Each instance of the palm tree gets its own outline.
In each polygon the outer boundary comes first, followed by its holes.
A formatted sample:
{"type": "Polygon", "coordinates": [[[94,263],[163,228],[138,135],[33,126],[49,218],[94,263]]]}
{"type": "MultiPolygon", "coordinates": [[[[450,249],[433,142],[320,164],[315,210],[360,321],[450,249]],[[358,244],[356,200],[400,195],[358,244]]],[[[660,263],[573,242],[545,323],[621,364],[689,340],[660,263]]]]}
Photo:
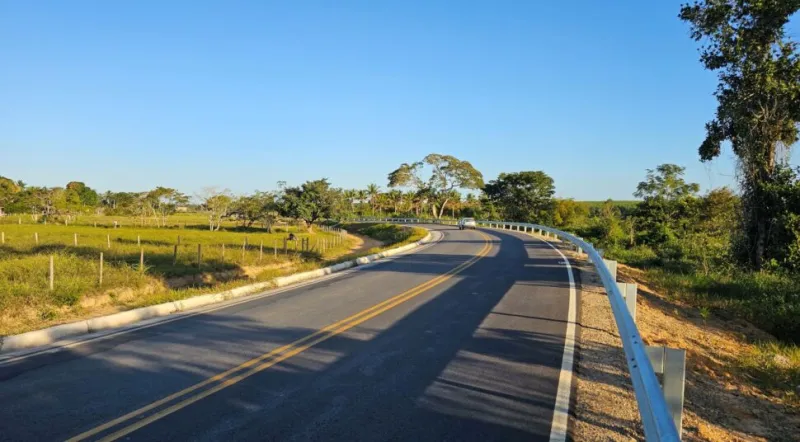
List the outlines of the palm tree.
{"type": "Polygon", "coordinates": [[[392,190],[385,194],[388,200],[392,205],[393,209],[393,213],[398,214],[398,208],[402,205],[404,196],[402,192],[398,190],[392,190]]]}
{"type": "Polygon", "coordinates": [[[417,206],[416,205],[416,192],[412,191],[408,191],[403,194],[403,198],[404,202],[408,204],[407,210],[409,211],[409,212],[413,210],[418,214],[418,210],[415,210],[417,206]]]}
{"type": "Polygon", "coordinates": [[[348,203],[351,214],[355,212],[355,201],[358,196],[358,192],[353,189],[344,190],[343,195],[345,199],[348,203]]]}
{"type": "Polygon", "coordinates": [[[375,216],[375,209],[377,201],[377,197],[379,196],[380,192],[380,187],[376,184],[372,183],[367,186],[366,191],[369,197],[369,202],[372,209],[372,215],[375,216]]]}
{"type": "MultiPolygon", "coordinates": [[[[366,190],[360,189],[356,191],[356,197],[359,201],[359,205],[363,205],[364,201],[367,200],[368,194],[366,190]]],[[[361,212],[363,216],[363,209],[361,212]]]]}

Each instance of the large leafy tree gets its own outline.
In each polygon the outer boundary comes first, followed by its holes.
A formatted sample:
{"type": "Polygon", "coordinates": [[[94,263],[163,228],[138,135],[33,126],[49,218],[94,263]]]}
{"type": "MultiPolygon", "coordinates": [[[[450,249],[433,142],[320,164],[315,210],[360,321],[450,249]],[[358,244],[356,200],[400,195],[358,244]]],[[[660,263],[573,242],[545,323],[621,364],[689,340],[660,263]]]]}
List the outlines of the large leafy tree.
{"type": "Polygon", "coordinates": [[[79,204],[85,207],[96,207],[100,202],[100,198],[97,192],[91,188],[85,185],[85,183],[76,181],[71,181],[66,186],[67,191],[76,195],[79,204]]]}
{"type": "Polygon", "coordinates": [[[639,183],[633,195],[644,200],[637,205],[636,218],[640,228],[640,235],[644,243],[657,246],[674,241],[677,235],[685,230],[695,208],[697,200],[696,196],[700,186],[696,183],[687,183],[683,177],[685,168],[674,164],[662,164],[653,169],[648,169],[645,180],[639,183]]]}
{"type": "Polygon", "coordinates": [[[255,194],[240,196],[233,202],[229,215],[235,215],[243,226],[250,227],[255,223],[260,221],[270,230],[275,218],[277,207],[275,194],[271,192],[256,191],[255,194]]]}
{"type": "Polygon", "coordinates": [[[6,210],[10,209],[7,206],[13,201],[16,196],[22,189],[17,183],[10,179],[2,176],[0,176],[0,209],[6,208],[6,210]]]}
{"type": "Polygon", "coordinates": [[[552,198],[555,191],[553,179],[542,171],[525,171],[513,173],[501,173],[496,180],[490,181],[483,189],[487,198],[502,218],[510,221],[544,223],[549,222],[553,202],[552,198]]]}
{"type": "Polygon", "coordinates": [[[157,223],[162,226],[166,226],[167,216],[176,212],[178,206],[189,202],[189,197],[175,189],[162,187],[159,186],[146,194],[147,206],[152,211],[157,223]]]}
{"type": "Polygon", "coordinates": [[[767,244],[774,226],[774,217],[767,202],[772,198],[767,194],[778,178],[777,167],[781,164],[780,149],[787,149],[798,140],[797,123],[800,119],[800,60],[797,54],[797,44],[787,37],[785,27],[790,18],[800,7],[799,0],[707,0],[681,6],[679,17],[690,24],[692,38],[703,43],[700,60],[707,69],[718,72],[719,83],[715,94],[718,100],[716,115],[706,126],[707,135],[699,149],[701,159],[706,162],[720,155],[723,142],[729,142],[740,163],[743,198],[742,202],[744,235],[749,262],[756,267],[761,267],[767,254],[767,244]]]}
{"type": "Polygon", "coordinates": [[[327,179],[323,179],[308,181],[297,187],[286,187],[279,206],[282,215],[304,220],[308,225],[310,231],[313,227],[313,224],[319,219],[331,216],[339,206],[341,201],[340,194],[338,190],[331,188],[330,184],[327,179]]]}
{"type": "Polygon", "coordinates": [[[421,161],[410,163],[404,163],[397,169],[388,174],[389,187],[394,188],[399,187],[414,188],[420,196],[425,195],[427,200],[431,203],[432,214],[437,218],[441,218],[447,204],[451,199],[452,191],[459,189],[481,189],[484,185],[483,176],[470,162],[462,160],[450,155],[434,154],[429,154],[421,161]],[[427,179],[422,175],[428,172],[427,179]]]}

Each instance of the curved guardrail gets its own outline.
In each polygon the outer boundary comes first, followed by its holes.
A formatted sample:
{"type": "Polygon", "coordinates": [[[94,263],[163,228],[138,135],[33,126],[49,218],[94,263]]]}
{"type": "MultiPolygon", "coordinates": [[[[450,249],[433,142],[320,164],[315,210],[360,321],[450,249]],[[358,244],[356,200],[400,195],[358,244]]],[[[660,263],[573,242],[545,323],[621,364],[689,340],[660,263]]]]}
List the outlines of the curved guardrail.
{"type": "MultiPolygon", "coordinates": [[[[592,245],[581,238],[564,231],[537,224],[497,221],[477,221],[478,225],[493,228],[508,229],[529,232],[547,232],[558,238],[566,240],[585,252],[594,265],[607,293],[622,343],[641,418],[646,440],[651,441],[679,441],[680,437],[674,423],[655,372],[645,349],[644,343],[614,278],[604,262],[600,253],[592,245]]],[[[355,221],[386,222],[414,224],[418,223],[455,225],[456,221],[448,220],[411,218],[360,218],[355,221]]]]}

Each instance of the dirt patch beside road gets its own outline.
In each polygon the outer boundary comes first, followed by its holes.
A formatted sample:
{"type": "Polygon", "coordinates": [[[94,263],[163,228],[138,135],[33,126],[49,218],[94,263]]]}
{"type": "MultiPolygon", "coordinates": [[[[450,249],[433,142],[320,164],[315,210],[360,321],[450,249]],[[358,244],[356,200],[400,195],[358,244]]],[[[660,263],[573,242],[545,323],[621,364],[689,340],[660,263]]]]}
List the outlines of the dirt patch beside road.
{"type": "MultiPolygon", "coordinates": [[[[753,379],[737,368],[740,356],[755,349],[755,342],[772,340],[771,336],[742,320],[715,317],[671,299],[649,286],[643,272],[620,264],[618,281],[638,283],[637,326],[647,344],[687,349],[687,357],[683,435],[683,441],[795,441],[800,431],[800,410],[791,402],[759,387],[753,379]]],[[[575,440],[643,440],[641,425],[620,341],[606,294],[591,264],[579,259],[576,264],[581,284],[580,347],[578,362],[575,368],[576,392],[573,427],[575,440]]]]}

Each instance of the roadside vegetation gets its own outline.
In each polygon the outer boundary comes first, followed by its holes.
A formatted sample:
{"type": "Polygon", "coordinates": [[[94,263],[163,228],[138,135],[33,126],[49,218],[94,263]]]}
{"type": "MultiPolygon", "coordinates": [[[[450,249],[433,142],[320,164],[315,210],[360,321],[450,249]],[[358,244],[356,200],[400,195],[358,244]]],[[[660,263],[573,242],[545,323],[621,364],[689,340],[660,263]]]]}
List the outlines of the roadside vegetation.
{"type": "Polygon", "coordinates": [[[383,243],[383,247],[397,247],[415,242],[424,238],[427,234],[426,230],[418,227],[402,226],[392,224],[380,223],[349,223],[344,225],[348,232],[367,236],[383,243]]]}

